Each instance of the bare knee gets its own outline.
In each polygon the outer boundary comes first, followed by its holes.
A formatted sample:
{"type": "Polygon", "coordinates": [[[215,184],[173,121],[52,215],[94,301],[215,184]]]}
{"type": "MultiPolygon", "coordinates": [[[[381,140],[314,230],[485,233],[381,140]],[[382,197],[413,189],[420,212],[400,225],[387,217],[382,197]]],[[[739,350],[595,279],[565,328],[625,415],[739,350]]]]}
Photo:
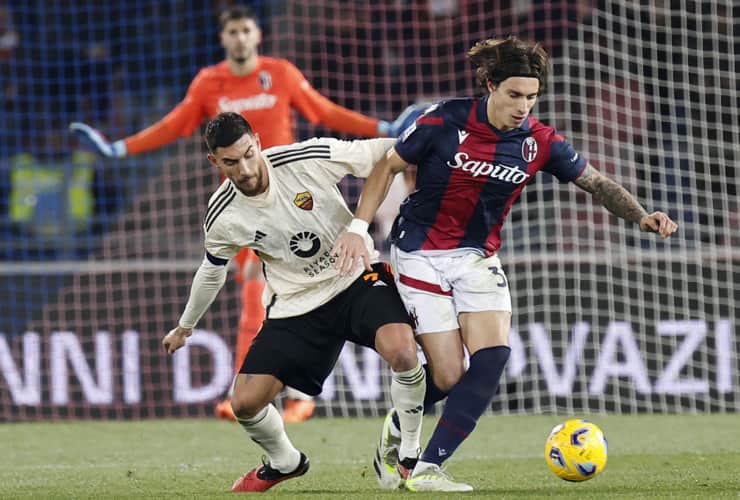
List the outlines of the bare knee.
{"type": "Polygon", "coordinates": [[[432,380],[437,387],[444,392],[448,392],[457,384],[464,374],[464,367],[462,363],[456,364],[450,363],[440,367],[432,366],[432,380]]]}
{"type": "Polygon", "coordinates": [[[235,392],[231,399],[232,409],[237,418],[244,419],[254,418],[269,402],[253,394],[235,392]]]}
{"type": "Polygon", "coordinates": [[[398,372],[407,371],[415,368],[418,364],[417,347],[411,328],[407,325],[395,324],[386,325],[379,330],[376,336],[376,349],[379,354],[389,365],[393,371],[398,372]]]}
{"type": "Polygon", "coordinates": [[[416,350],[415,348],[402,347],[399,350],[393,351],[386,357],[386,360],[393,371],[400,372],[411,370],[416,367],[419,363],[416,350]]]}

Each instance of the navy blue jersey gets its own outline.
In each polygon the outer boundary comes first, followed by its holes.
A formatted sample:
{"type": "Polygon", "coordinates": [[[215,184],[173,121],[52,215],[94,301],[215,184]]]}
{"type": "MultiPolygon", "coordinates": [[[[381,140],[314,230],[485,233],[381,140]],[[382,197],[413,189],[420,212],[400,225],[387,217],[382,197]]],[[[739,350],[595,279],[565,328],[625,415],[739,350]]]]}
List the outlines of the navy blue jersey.
{"type": "Polygon", "coordinates": [[[499,131],[488,122],[486,111],[487,101],[487,97],[457,99],[443,102],[432,107],[401,135],[395,146],[397,153],[408,163],[417,165],[416,188],[402,204],[391,235],[391,241],[404,251],[474,248],[491,255],[499,249],[502,224],[513,203],[539,170],[544,170],[564,182],[576,180],[585,168],[587,162],[555,130],[530,116],[521,127],[505,132],[499,131]]]}

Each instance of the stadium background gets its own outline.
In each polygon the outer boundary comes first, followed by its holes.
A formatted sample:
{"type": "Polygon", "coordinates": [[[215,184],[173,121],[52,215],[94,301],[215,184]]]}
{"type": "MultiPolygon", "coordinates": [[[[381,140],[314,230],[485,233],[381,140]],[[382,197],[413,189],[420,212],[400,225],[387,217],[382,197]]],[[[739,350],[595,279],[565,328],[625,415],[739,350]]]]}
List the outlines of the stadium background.
{"type": "MultiPolygon", "coordinates": [[[[572,186],[560,186],[544,174],[527,190],[507,221],[501,256],[512,287],[515,316],[511,358],[494,412],[606,411],[611,412],[736,412],[740,407],[738,311],[740,219],[737,195],[738,91],[738,7],[727,1],[463,1],[305,2],[255,2],[264,32],[263,54],[290,58],[322,93],[344,106],[389,120],[409,103],[473,93],[473,72],[463,54],[479,38],[510,33],[541,41],[553,57],[553,77],[534,114],[563,133],[590,161],[630,189],[648,208],[666,210],[679,224],[679,233],[666,243],[622,224],[572,186]]],[[[179,101],[198,68],[222,60],[215,14],[225,2],[33,1],[0,5],[0,255],[0,420],[205,416],[230,381],[238,302],[236,283],[231,279],[200,325],[191,349],[167,358],[158,343],[177,320],[202,252],[201,216],[218,177],[204,160],[199,133],[158,152],[118,161],[101,159],[81,150],[65,129],[70,120],[92,122],[114,139],[153,123],[179,101]]],[[[320,415],[380,415],[388,405],[388,373],[372,353],[349,347],[318,406],[320,415]]],[[[298,120],[299,138],[330,133],[298,120]]],[[[351,179],[341,186],[349,201],[356,200],[359,184],[351,179]]]]}

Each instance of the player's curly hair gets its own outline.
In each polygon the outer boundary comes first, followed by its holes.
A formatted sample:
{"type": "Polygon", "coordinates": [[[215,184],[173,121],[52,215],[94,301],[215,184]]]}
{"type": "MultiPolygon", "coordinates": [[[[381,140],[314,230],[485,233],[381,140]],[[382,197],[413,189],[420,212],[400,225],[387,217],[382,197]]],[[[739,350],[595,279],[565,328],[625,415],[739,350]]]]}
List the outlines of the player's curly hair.
{"type": "Polygon", "coordinates": [[[548,70],[548,54],[539,43],[530,44],[512,35],[504,39],[488,39],[477,42],[468,52],[467,56],[476,67],[476,76],[479,84],[486,90],[488,81],[497,86],[509,77],[533,77],[539,80],[538,96],[544,91],[548,70]]]}
{"type": "Polygon", "coordinates": [[[209,151],[213,154],[217,148],[230,146],[238,140],[245,134],[254,135],[252,127],[240,114],[232,112],[225,112],[219,114],[210,121],[208,123],[205,130],[205,141],[209,151]]]}

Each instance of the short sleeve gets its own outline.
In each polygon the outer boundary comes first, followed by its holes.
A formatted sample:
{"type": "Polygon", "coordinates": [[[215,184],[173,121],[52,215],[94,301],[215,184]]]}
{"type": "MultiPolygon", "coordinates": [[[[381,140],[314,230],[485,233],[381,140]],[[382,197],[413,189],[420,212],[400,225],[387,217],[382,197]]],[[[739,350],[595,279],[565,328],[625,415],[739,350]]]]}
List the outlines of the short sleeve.
{"type": "MultiPolygon", "coordinates": [[[[369,175],[375,165],[393,146],[395,139],[384,138],[348,141],[329,138],[316,138],[292,145],[289,148],[298,148],[302,151],[310,151],[316,164],[309,168],[316,168],[321,170],[327,183],[335,184],[348,174],[358,177],[365,178],[369,175]]],[[[279,155],[281,148],[270,149],[279,155]]]]}
{"type": "Polygon", "coordinates": [[[367,178],[372,170],[375,164],[383,158],[389,149],[393,147],[396,139],[388,138],[347,141],[335,140],[331,150],[332,164],[336,165],[345,170],[345,175],[348,173],[357,177],[363,178],[367,178]]]}
{"type": "Polygon", "coordinates": [[[444,120],[439,114],[437,104],[430,108],[405,130],[401,133],[395,146],[396,151],[403,160],[410,164],[418,165],[430,149],[440,129],[444,124],[444,120]]]}
{"type": "Polygon", "coordinates": [[[577,179],[584,170],[587,163],[586,159],[576,152],[574,148],[561,136],[554,134],[550,147],[550,157],[546,165],[543,170],[555,176],[562,182],[571,182],[577,179]]]}

